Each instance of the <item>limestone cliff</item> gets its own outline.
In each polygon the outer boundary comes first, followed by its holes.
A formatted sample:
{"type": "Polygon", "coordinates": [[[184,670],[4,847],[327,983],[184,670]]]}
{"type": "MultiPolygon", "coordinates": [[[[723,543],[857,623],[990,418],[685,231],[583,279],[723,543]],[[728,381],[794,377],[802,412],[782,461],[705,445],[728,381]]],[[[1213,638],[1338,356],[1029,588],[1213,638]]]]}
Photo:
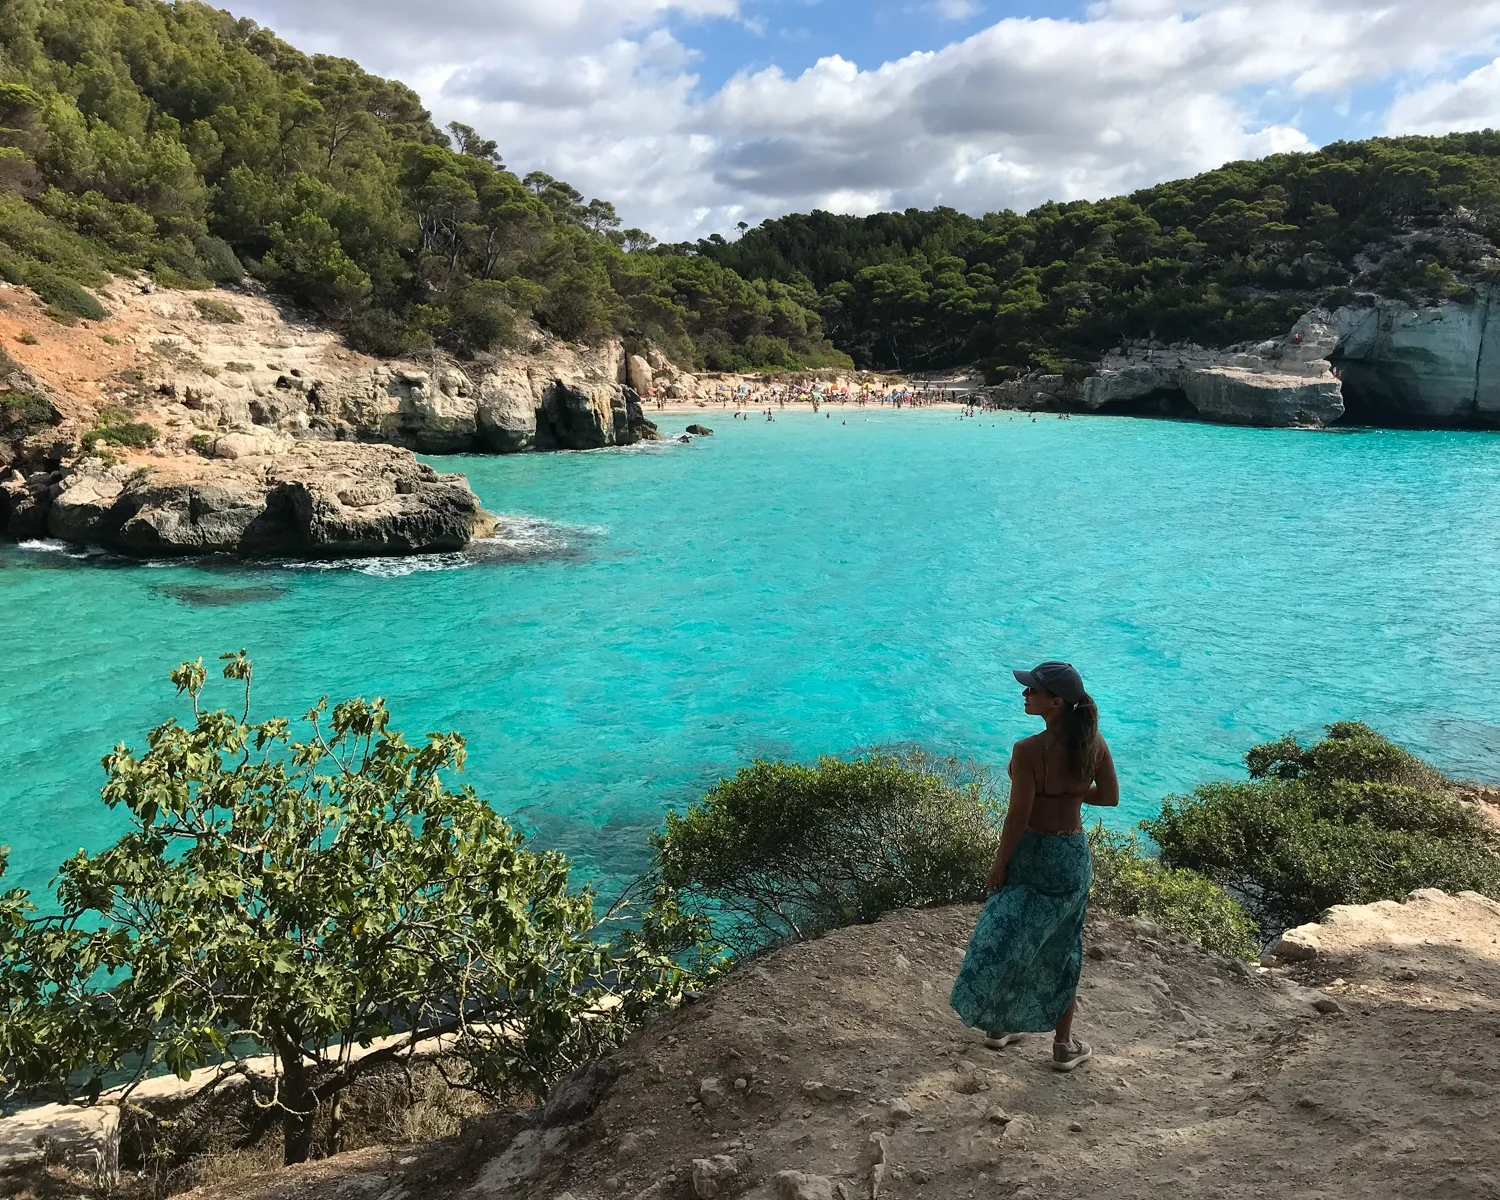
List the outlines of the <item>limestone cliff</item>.
{"type": "Polygon", "coordinates": [[[1329,357],[1342,373],[1346,398],[1356,413],[1378,421],[1425,424],[1500,426],[1500,287],[1481,284],[1472,303],[1450,302],[1418,310],[1397,302],[1383,301],[1367,307],[1343,308],[1323,318],[1338,340],[1329,357]]]}
{"type": "Polygon", "coordinates": [[[212,293],[146,289],[119,279],[101,296],[111,314],[104,322],[57,325],[27,290],[0,284],[0,342],[14,361],[0,359],[0,390],[44,398],[48,415],[41,428],[0,429],[0,532],[12,538],[52,536],[145,555],[213,552],[328,555],[413,553],[459,547],[495,528],[461,476],[444,476],[418,463],[411,454],[602,448],[659,437],[626,379],[625,355],[619,343],[577,350],[535,333],[531,352],[509,355],[483,368],[437,355],[423,362],[381,360],[351,351],[338,336],[248,290],[212,293]],[[149,441],[111,445],[110,425],[148,426],[149,441]]]}
{"type": "Polygon", "coordinates": [[[1186,416],[1227,423],[1274,426],[1358,423],[1431,426],[1500,427],[1500,288],[1482,283],[1472,297],[1417,309],[1399,301],[1369,297],[1361,304],[1306,313],[1284,337],[1258,344],[1213,351],[1193,344],[1127,343],[1102,359],[1095,374],[1083,381],[1038,374],[990,389],[1002,404],[1186,416]]]}

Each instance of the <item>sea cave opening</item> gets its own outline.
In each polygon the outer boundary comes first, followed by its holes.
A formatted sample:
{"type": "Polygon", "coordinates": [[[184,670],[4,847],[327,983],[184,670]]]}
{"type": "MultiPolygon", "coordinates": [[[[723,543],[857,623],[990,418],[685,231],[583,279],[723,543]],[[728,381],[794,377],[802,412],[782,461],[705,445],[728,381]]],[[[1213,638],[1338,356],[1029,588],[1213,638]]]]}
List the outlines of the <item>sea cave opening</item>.
{"type": "Polygon", "coordinates": [[[1181,420],[1201,420],[1202,416],[1188,399],[1184,391],[1173,388],[1161,388],[1141,397],[1106,402],[1096,410],[1099,414],[1181,420]]]}
{"type": "Polygon", "coordinates": [[[1344,416],[1336,423],[1342,426],[1360,426],[1378,428],[1430,428],[1442,423],[1414,415],[1402,399],[1403,390],[1418,391],[1415,378],[1403,379],[1400,365],[1388,363],[1372,363],[1365,360],[1344,358],[1336,354],[1330,358],[1330,364],[1341,380],[1345,411],[1344,416]]]}

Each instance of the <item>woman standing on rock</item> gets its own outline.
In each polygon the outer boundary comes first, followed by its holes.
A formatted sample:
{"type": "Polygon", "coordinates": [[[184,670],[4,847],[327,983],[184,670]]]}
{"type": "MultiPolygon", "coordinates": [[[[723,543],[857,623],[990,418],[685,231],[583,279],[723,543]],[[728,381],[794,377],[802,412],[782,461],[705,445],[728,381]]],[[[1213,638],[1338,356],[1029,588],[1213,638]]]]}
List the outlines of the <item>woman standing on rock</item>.
{"type": "Polygon", "coordinates": [[[1049,661],[1030,671],[1013,672],[1023,686],[1025,713],[1044,719],[1046,730],[1016,743],[1009,768],[1012,789],[1000,844],[986,883],[991,894],[981,914],[949,1001],[966,1025],[986,1031],[986,1045],[998,1050],[1028,1033],[1054,1030],[1053,1067],[1069,1072],[1092,1058],[1092,1047],[1071,1035],[1082,959],[1082,932],[1091,882],[1091,860],[1080,809],[1085,804],[1112,808],[1119,804],[1119,787],[1110,751],[1098,731],[1098,710],[1072,665],[1049,661]]]}

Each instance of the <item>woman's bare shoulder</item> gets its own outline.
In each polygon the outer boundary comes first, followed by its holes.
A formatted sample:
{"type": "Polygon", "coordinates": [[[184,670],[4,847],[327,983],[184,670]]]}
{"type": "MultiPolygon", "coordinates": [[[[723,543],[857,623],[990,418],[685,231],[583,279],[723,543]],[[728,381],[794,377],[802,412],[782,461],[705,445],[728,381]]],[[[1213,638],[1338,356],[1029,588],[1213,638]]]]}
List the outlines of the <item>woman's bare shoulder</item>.
{"type": "Polygon", "coordinates": [[[1013,747],[1013,754],[1018,760],[1027,761],[1034,761],[1040,759],[1044,750],[1045,732],[1026,737],[1016,742],[1013,747]]]}

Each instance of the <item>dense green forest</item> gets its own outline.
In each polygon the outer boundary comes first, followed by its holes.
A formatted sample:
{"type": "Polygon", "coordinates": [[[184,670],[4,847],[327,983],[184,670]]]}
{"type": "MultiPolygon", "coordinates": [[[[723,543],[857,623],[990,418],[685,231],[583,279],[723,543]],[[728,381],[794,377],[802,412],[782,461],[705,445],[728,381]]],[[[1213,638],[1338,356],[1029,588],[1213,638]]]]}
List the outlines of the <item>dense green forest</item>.
{"type": "Polygon", "coordinates": [[[724,368],[848,363],[824,338],[815,292],[803,281],[746,280],[705,256],[649,253],[654,239],[639,229],[622,230],[614,208],[540,172],[520,177],[503,166],[496,143],[459,124],[439,131],[413,91],[339,58],[304,55],[256,25],[197,3],[154,0],[0,0],[0,277],[35,287],[60,316],[101,316],[96,302],[76,285],[98,285],[110,270],[145,270],[169,285],[222,283],[249,273],[342,326],[356,345],[384,353],[411,352],[435,341],[465,355],[503,347],[526,316],[568,341],[615,335],[654,340],[681,361],[724,368]]]}
{"type": "Polygon", "coordinates": [[[251,274],[342,327],[357,346],[394,355],[438,344],[468,356],[512,344],[524,318],[571,342],[619,335],[636,344],[653,340],[680,362],[720,369],[855,364],[902,369],[981,363],[999,372],[1027,368],[1081,372],[1124,336],[1224,344],[1273,335],[1313,304],[1346,302],[1371,291],[1419,302],[1471,295],[1500,233],[1500,133],[1375,140],[1239,164],[1120,198],[973,217],[945,208],[852,218],[821,212],[771,220],[739,236],[662,247],[642,229],[623,229],[613,207],[539,171],[520,176],[503,165],[498,144],[466,125],[437,129],[415,92],[339,58],[304,55],[253,23],[188,0],[3,0],[0,4],[0,277],[33,286],[60,320],[103,315],[84,288],[119,270],[147,271],[166,284],[206,286],[251,274]]]}
{"type": "Polygon", "coordinates": [[[1500,135],[1492,131],[1435,138],[1401,138],[1334,144],[1319,152],[1235,163],[1202,175],[1103,201],[1045,205],[1024,216],[1007,211],[975,218],[947,208],[849,217],[820,212],[768,221],[731,242],[719,237],[699,241],[692,249],[750,280],[811,284],[833,342],[862,364],[920,368],[979,362],[998,368],[1083,369],[1123,338],[1155,337],[1222,346],[1282,334],[1308,307],[1353,302],[1360,291],[1422,303],[1472,295],[1472,282],[1489,277],[1500,228],[1500,135]]]}

